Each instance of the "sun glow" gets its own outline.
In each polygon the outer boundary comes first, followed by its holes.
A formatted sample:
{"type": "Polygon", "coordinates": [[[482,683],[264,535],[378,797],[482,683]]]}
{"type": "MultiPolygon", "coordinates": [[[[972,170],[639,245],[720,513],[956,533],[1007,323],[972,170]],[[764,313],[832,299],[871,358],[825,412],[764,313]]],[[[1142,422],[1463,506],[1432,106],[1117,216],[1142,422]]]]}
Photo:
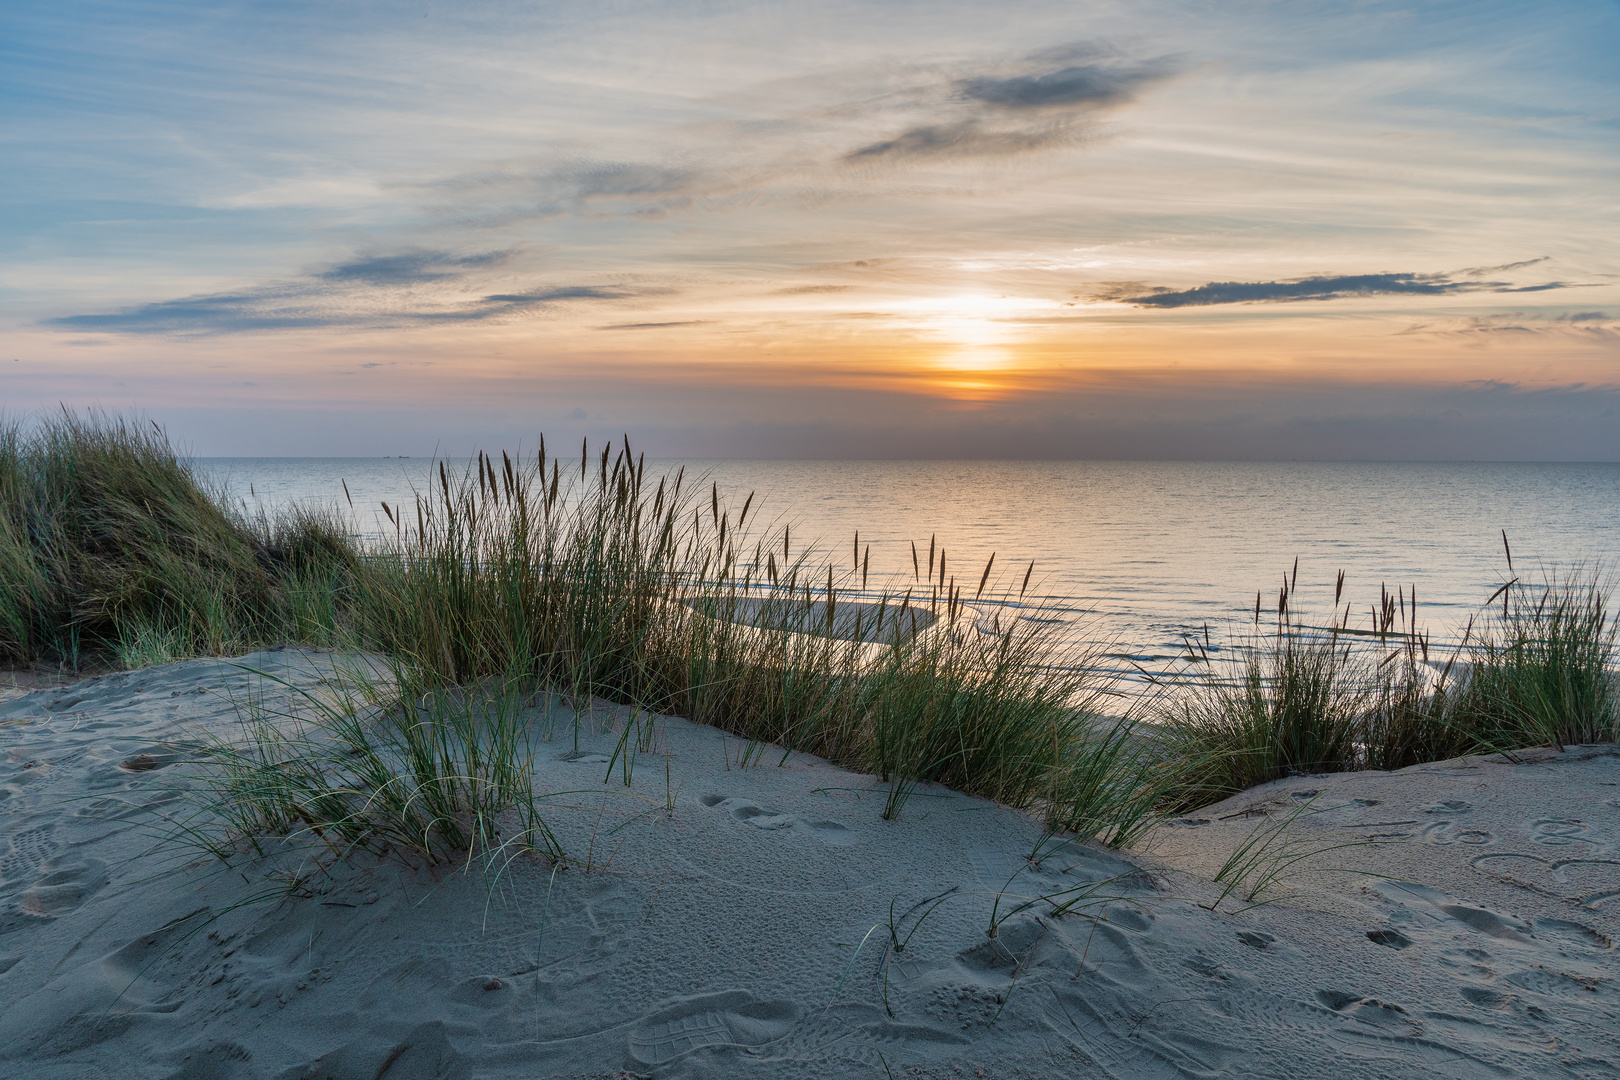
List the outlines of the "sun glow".
{"type": "MultiPolygon", "coordinates": [[[[908,301],[895,305],[895,313],[912,320],[917,330],[930,336],[963,347],[960,354],[964,360],[976,354],[991,359],[991,363],[982,366],[998,367],[1005,363],[1005,350],[995,349],[1025,335],[1020,320],[1057,308],[1056,302],[1025,297],[982,294],[956,294],[908,301]]],[[[963,363],[950,363],[954,367],[969,366],[963,363]]]]}
{"type": "Polygon", "coordinates": [[[960,343],[960,347],[941,352],[934,357],[932,366],[938,369],[954,372],[993,372],[1003,370],[1013,365],[1014,357],[1010,349],[990,345],[982,345],[970,343],[960,343]]]}

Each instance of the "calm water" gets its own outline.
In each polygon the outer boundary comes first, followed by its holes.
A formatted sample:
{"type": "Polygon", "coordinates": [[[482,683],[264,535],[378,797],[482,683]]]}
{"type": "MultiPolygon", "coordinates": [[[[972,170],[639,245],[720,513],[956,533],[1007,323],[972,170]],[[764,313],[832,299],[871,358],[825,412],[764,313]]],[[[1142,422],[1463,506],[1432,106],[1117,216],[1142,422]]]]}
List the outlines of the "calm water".
{"type": "MultiPolygon", "coordinates": [[[[990,554],[1017,579],[1034,560],[1033,593],[1060,598],[1076,632],[1119,641],[1119,660],[1157,668],[1178,655],[1184,635],[1208,624],[1216,642],[1251,620],[1256,590],[1272,598],[1283,575],[1299,559],[1298,605],[1327,612],[1337,570],[1347,573],[1347,596],[1362,613],[1378,600],[1380,584],[1417,591],[1421,621],[1441,640],[1451,637],[1505,578],[1501,531],[1509,535],[1517,568],[1584,562],[1620,563],[1620,464],[691,461],[682,463],[737,499],[757,490],[766,518],[792,522],[795,549],[814,537],[847,561],[853,532],[872,545],[872,580],[911,570],[911,541],[923,547],[936,535],[958,580],[976,579],[990,554]]],[[[207,459],[200,464],[237,497],[270,507],[304,499],[348,507],[342,484],[347,482],[358,532],[376,532],[382,523],[379,502],[411,504],[413,489],[425,489],[428,459],[207,459]]]]}

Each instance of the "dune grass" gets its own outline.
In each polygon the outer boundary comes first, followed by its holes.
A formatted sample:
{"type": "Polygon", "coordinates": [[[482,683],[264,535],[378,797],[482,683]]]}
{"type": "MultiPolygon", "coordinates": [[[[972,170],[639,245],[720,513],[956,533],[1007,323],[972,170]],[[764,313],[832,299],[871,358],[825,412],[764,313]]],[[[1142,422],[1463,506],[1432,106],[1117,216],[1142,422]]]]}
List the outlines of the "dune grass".
{"type": "Polygon", "coordinates": [[[1537,582],[1511,577],[1480,619],[1472,626],[1469,651],[1470,675],[1455,707],[1482,741],[1493,749],[1615,741],[1620,735],[1620,690],[1614,678],[1620,622],[1611,611],[1612,585],[1598,568],[1577,567],[1566,571],[1547,570],[1537,582]]]}
{"type": "Polygon", "coordinates": [[[522,678],[491,679],[463,688],[422,680],[408,665],[355,662],[312,690],[261,671],[257,689],[239,704],[242,726],[237,738],[214,736],[199,750],[205,794],[199,813],[179,825],[176,837],[228,864],[241,852],[271,860],[282,852],[273,839],[303,839],[322,845],[337,859],[358,851],[433,866],[480,857],[499,860],[524,851],[558,859],[562,853],[541,815],[543,796],[532,783],[536,733],[526,716],[530,695],[522,678]]]}
{"type": "Polygon", "coordinates": [[[407,507],[383,505],[390,533],[361,545],[334,514],[303,508],[271,517],[231,508],[178,458],[159,429],[116,417],[68,414],[0,427],[0,650],[11,662],[135,666],[290,642],[382,655],[391,673],[338,699],[304,697],[288,715],[252,720],[245,741],[212,748],[214,811],[237,849],[258,837],[308,830],[338,848],[385,848],[430,861],[510,842],[557,858],[537,809],[542,796],[523,786],[534,734],[518,719],[525,694],[561,692],[584,713],[594,697],[708,723],[745,740],[744,760],[804,751],[877,776],[890,787],[883,814],[899,816],[919,783],[939,783],[1041,815],[1050,830],[1127,845],[1163,812],[1202,803],[1290,773],[1400,767],[1473,751],[1612,739],[1620,732],[1613,675],[1617,634],[1607,578],[1579,569],[1531,583],[1511,576],[1448,660],[1432,662],[1413,599],[1383,595],[1371,637],[1349,631],[1348,608],[1316,626],[1292,608],[1293,576],[1278,591],[1275,628],[1259,625],[1223,659],[1190,642],[1191,678],[1123,718],[1094,653],[1063,644],[1067,629],[1026,598],[1031,570],[1002,578],[993,557],[958,583],[941,548],[914,549],[909,573],[873,581],[870,546],[826,551],[795,541],[790,525],[764,522],[752,493],[738,504],[680,472],[652,476],[625,442],[569,459],[480,455],[461,470],[439,463],[432,485],[407,507]]]}
{"type": "Polygon", "coordinates": [[[1206,641],[1188,640],[1188,658],[1195,674],[1192,680],[1160,698],[1153,706],[1173,748],[1171,753],[1182,773],[1177,797],[1192,806],[1297,772],[1330,772],[1353,767],[1359,723],[1368,702],[1368,677],[1361,657],[1336,621],[1325,629],[1312,626],[1290,607],[1298,565],[1293,575],[1285,576],[1278,593],[1275,629],[1260,628],[1260,604],[1257,596],[1254,632],[1232,644],[1236,660],[1216,662],[1206,641]]]}
{"type": "Polygon", "coordinates": [[[1477,724],[1469,721],[1467,710],[1459,708],[1459,691],[1467,684],[1467,664],[1460,662],[1461,647],[1432,655],[1429,633],[1418,625],[1415,594],[1409,599],[1402,589],[1393,595],[1381,588],[1380,604],[1373,614],[1372,627],[1377,636],[1376,645],[1369,640],[1371,679],[1366,707],[1359,724],[1359,753],[1352,764],[1361,768],[1393,770],[1490,749],[1477,724]]]}
{"type": "Polygon", "coordinates": [[[1260,603],[1256,603],[1256,631],[1236,644],[1237,661],[1215,662],[1207,648],[1190,642],[1191,677],[1169,688],[1150,706],[1169,743],[1168,757],[1179,774],[1172,800],[1193,807],[1286,775],[1369,769],[1394,769],[1476,753],[1508,753],[1527,747],[1615,741],[1620,735],[1620,699],[1615,666],[1620,623],[1611,612],[1612,586],[1598,569],[1545,572],[1538,582],[1511,576],[1463,631],[1461,643],[1444,656],[1432,656],[1429,635],[1418,624],[1415,596],[1383,590],[1369,632],[1350,633],[1348,607],[1341,616],[1342,574],[1328,625],[1313,626],[1290,607],[1292,578],[1285,578],[1278,595],[1275,630],[1260,631],[1260,603]]]}
{"type": "Polygon", "coordinates": [[[974,604],[1013,599],[988,564],[964,585],[951,576],[942,549],[887,586],[871,581],[871,552],[856,538],[847,561],[794,543],[790,526],[761,527],[752,495],[736,506],[680,473],[653,478],[625,445],[564,463],[541,453],[525,461],[481,455],[461,471],[440,465],[434,486],[408,507],[383,506],[393,532],[362,547],[332,515],[302,509],[271,518],[230,507],[178,458],[159,429],[119,417],[65,414],[0,430],[0,646],[12,662],[138,666],[288,642],[374,651],[391,669],[385,682],[357,680],[340,696],[304,694],[280,712],[246,702],[242,737],[207,749],[212,833],[194,822],[190,836],[223,857],[273,836],[310,835],[338,850],[384,850],[429,863],[515,843],[556,858],[525,769],[534,737],[515,702],[542,689],[561,693],[584,710],[595,697],[714,724],[761,749],[811,753],[878,774],[891,785],[886,814],[899,814],[916,783],[936,782],[1044,813],[1064,827],[1117,841],[1148,813],[1144,787],[1103,780],[1135,744],[1100,718],[1102,682],[1057,647],[1054,625],[1007,605],[1005,625],[974,604]]]}
{"type": "MultiPolygon", "coordinates": [[[[1061,654],[1052,622],[1017,616],[985,618],[948,574],[943,553],[886,586],[870,580],[870,551],[853,542],[848,563],[793,545],[791,526],[760,528],[752,494],[734,507],[713,487],[693,487],[682,472],[653,479],[626,446],[566,464],[540,453],[528,461],[481,456],[459,476],[440,465],[436,486],[407,509],[387,508],[396,531],[357,576],[357,623],[378,647],[448,686],[512,671],[583,703],[597,697],[712,724],[756,746],[811,753],[877,774],[891,786],[884,815],[897,816],[917,783],[937,782],[1021,808],[1040,805],[1093,835],[1114,835],[1116,808],[1146,798],[1138,787],[1095,783],[1099,761],[1126,754],[1130,740],[1097,733],[1104,684],[1082,657],[1061,654]]],[[[974,599],[1010,598],[991,577],[992,562],[978,575],[974,599]]]]}
{"type": "MultiPolygon", "coordinates": [[[[159,428],[123,418],[64,412],[30,424],[0,424],[0,654],[13,663],[53,663],[76,669],[82,662],[115,660],[127,665],[205,654],[224,654],[295,635],[302,617],[288,597],[324,581],[351,556],[347,540],[331,522],[311,513],[255,523],[229,509],[176,455],[159,428]]],[[[310,596],[303,606],[322,604],[310,596]]]]}

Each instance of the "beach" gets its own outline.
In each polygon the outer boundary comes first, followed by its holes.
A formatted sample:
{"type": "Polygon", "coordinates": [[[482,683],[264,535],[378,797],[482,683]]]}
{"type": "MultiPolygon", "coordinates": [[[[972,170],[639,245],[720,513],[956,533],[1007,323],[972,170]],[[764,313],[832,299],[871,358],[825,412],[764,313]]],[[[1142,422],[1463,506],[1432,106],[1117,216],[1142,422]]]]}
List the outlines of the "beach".
{"type": "Polygon", "coordinates": [[[21,0],[0,13],[0,244],[0,1080],[1599,1080],[1620,1075],[1620,266],[1616,260],[1620,6],[1427,3],[757,3],[211,5],[21,0]]]}
{"type": "Polygon", "coordinates": [[[0,704],[0,1073],[24,1078],[879,1077],[1483,1076],[1594,1077],[1620,1075],[1613,1034],[1620,1011],[1620,757],[1611,746],[1537,750],[1374,772],[1289,777],[1165,823],[1122,852],[1047,835],[1031,816],[933,785],[920,786],[895,820],[882,819],[888,785],[805,754],[788,754],[677,718],[657,718],[649,747],[626,766],[621,738],[630,710],[597,700],[576,715],[563,698],[540,695],[525,714],[539,738],[535,769],[545,819],[567,856],[555,864],[527,854],[430,869],[360,854],[337,861],[318,847],[227,867],[174,838],[197,804],[197,765],[186,764],[204,733],[232,739],[246,700],[331,684],[342,655],[285,648],[228,660],[192,660],[21,692],[0,704]],[[1275,841],[1238,883],[1214,880],[1234,851],[1275,841]]]}

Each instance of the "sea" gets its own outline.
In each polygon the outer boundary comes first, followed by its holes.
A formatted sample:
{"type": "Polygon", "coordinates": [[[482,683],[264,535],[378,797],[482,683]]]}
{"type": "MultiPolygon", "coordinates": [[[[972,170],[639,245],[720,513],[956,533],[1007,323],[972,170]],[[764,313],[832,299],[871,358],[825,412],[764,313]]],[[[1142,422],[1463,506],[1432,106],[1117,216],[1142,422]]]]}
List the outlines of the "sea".
{"type": "MultiPolygon", "coordinates": [[[[1352,629],[1369,629],[1383,590],[1416,604],[1417,621],[1438,648],[1458,640],[1470,619],[1506,580],[1620,566],[1620,463],[1444,463],[724,460],[648,460],[649,476],[684,468],[688,483],[738,505],[753,493],[752,521],[791,528],[794,552],[813,542],[843,565],[870,545],[870,587],[912,581],[912,546],[944,552],[949,574],[972,593],[993,554],[992,579],[1014,593],[1029,573],[1028,603],[1042,603],[1074,644],[1098,643],[1110,669],[1129,680],[1166,674],[1184,659],[1190,639],[1219,650],[1241,640],[1255,622],[1256,596],[1265,615],[1274,616],[1279,585],[1291,578],[1293,610],[1329,622],[1340,572],[1352,629]]],[[[202,474],[249,511],[309,502],[337,509],[361,538],[392,530],[380,505],[411,507],[416,493],[426,491],[439,463],[429,458],[206,458],[195,462],[202,474]]]]}

